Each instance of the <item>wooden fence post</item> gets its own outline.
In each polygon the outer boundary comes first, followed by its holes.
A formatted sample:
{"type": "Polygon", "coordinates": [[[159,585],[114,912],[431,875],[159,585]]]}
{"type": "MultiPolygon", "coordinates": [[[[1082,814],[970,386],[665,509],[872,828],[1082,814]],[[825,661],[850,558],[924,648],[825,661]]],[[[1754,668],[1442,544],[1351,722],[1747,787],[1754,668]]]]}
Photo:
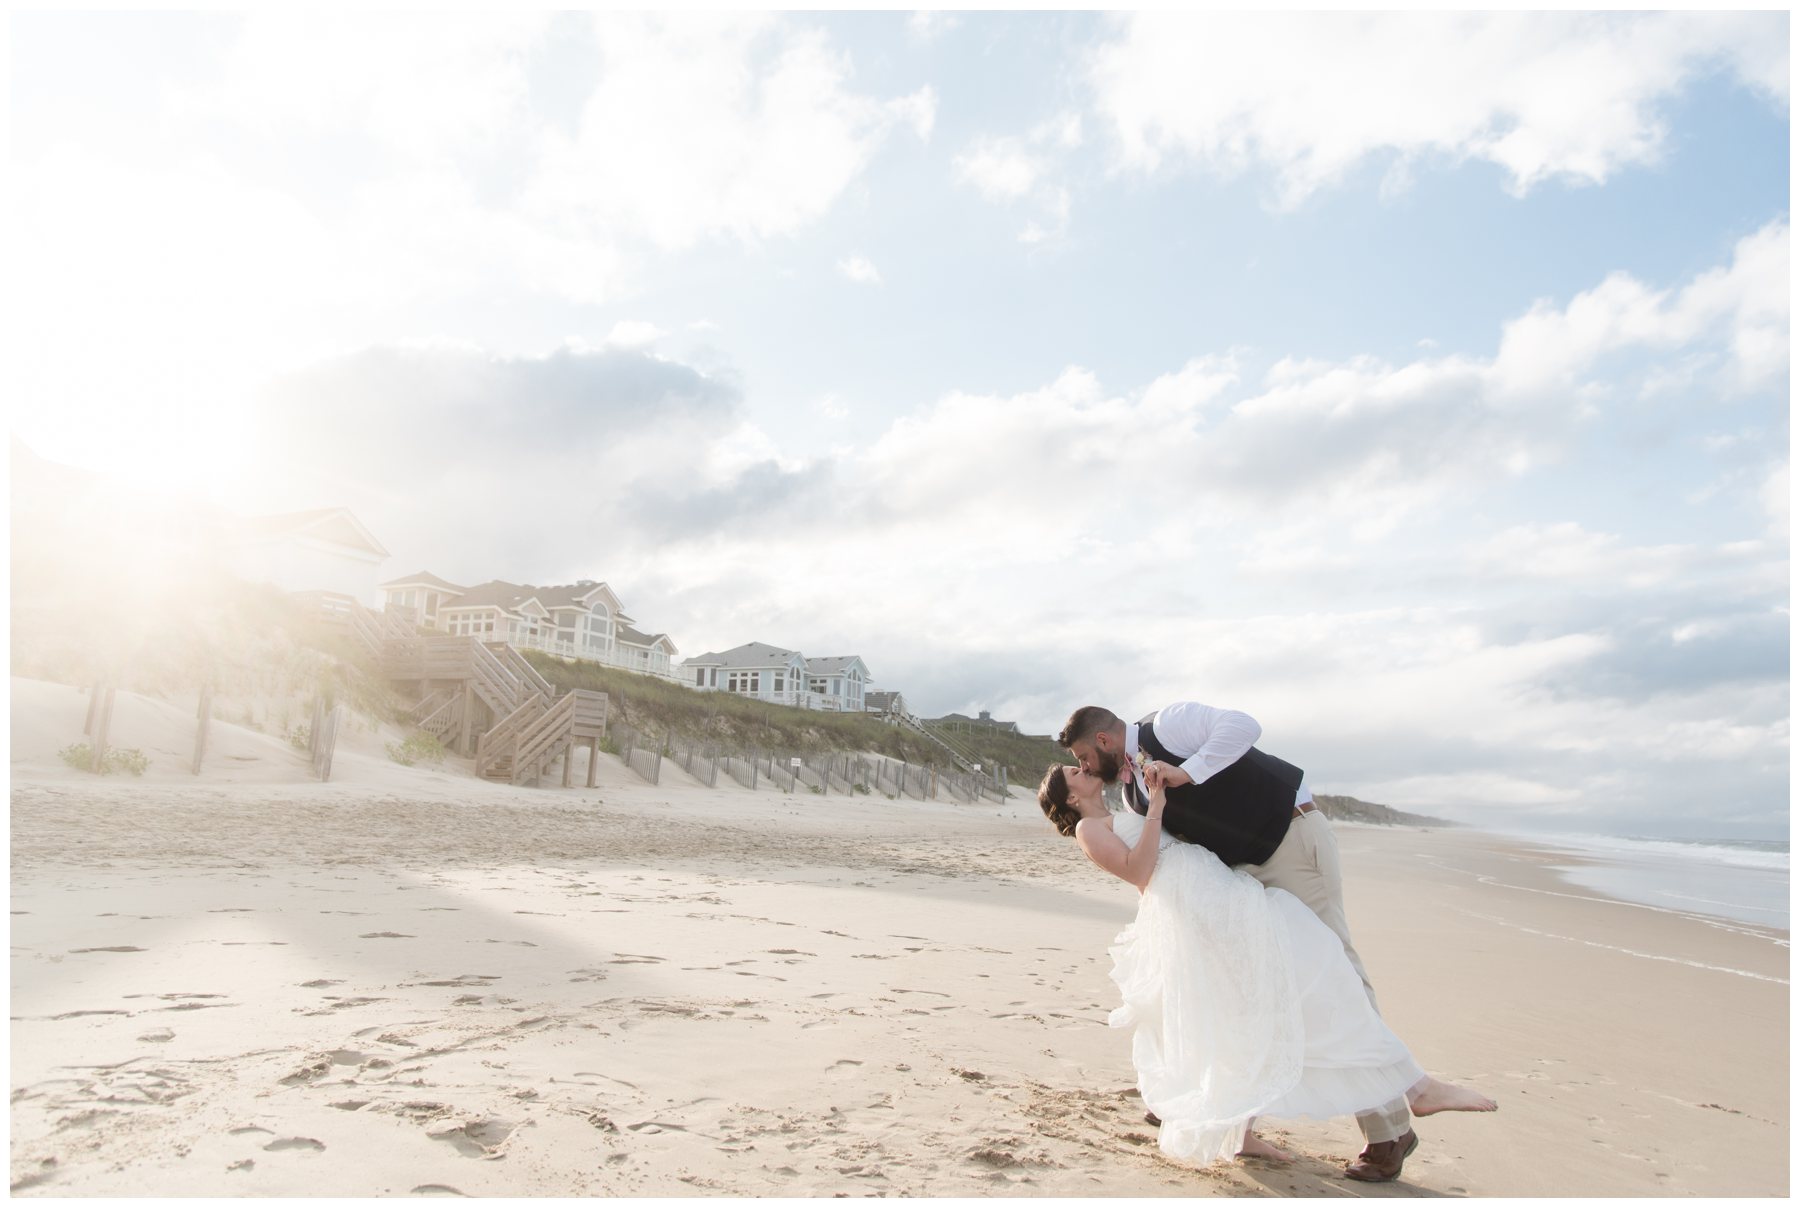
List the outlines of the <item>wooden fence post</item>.
{"type": "Polygon", "coordinates": [[[598,756],[599,752],[598,743],[599,739],[597,735],[589,737],[589,758],[587,780],[587,787],[591,788],[596,787],[597,781],[598,756]]]}
{"type": "Polygon", "coordinates": [[[345,707],[340,705],[334,707],[326,717],[324,724],[326,733],[320,748],[320,763],[319,780],[324,781],[330,780],[334,750],[341,717],[345,707]]]}
{"type": "Polygon", "coordinates": [[[103,771],[111,718],[116,692],[114,685],[106,684],[104,691],[103,700],[96,723],[96,731],[93,745],[91,770],[97,774],[103,771]]]}
{"type": "Polygon", "coordinates": [[[200,695],[197,722],[197,734],[192,766],[192,774],[199,775],[207,741],[211,713],[212,689],[209,685],[202,688],[200,695]]]}
{"type": "Polygon", "coordinates": [[[93,734],[104,692],[105,680],[96,680],[90,688],[90,700],[83,728],[83,735],[90,738],[93,734]]]}

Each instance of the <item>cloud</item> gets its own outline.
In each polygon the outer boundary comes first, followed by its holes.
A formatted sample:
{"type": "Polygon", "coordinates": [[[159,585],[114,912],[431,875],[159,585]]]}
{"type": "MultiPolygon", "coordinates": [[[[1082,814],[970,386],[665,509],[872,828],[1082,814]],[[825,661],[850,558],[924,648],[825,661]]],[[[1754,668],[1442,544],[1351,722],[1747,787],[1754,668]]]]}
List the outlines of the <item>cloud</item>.
{"type": "MultiPolygon", "coordinates": [[[[1691,345],[1710,335],[1723,338],[1715,360],[1727,370],[1722,384],[1738,393],[1770,388],[1788,373],[1788,302],[1789,226],[1781,219],[1738,241],[1730,264],[1701,273],[1680,290],[1656,290],[1626,273],[1615,273],[1562,308],[1540,301],[1530,312],[1506,324],[1494,368],[1498,387],[1511,396],[1567,388],[1576,376],[1592,369],[1602,357],[1627,347],[1645,347],[1662,350],[1691,345]]],[[[1690,381],[1702,365],[1684,364],[1682,375],[1690,381]]]]}
{"type": "Polygon", "coordinates": [[[1111,126],[1120,167],[1146,173],[1174,163],[1192,163],[1228,176],[1261,166],[1274,173],[1278,205],[1294,207],[1377,156],[1393,157],[1390,178],[1401,180],[1417,161],[1485,160],[1506,172],[1509,190],[1520,195],[1555,178],[1585,185],[1603,182],[1624,168],[1656,163],[1668,137],[1658,107],[1694,79],[1722,69],[1786,108],[1786,17],[1776,13],[1201,13],[1170,10],[1118,17],[1115,36],[1094,53],[1088,68],[1096,110],[1111,126]]]}
{"type": "Polygon", "coordinates": [[[1081,115],[1069,111],[1040,123],[1022,136],[979,136],[952,162],[957,178],[975,189],[984,200],[1004,206],[1027,201],[1036,212],[1019,235],[1020,242],[1035,244],[1057,239],[1067,232],[1070,208],[1070,191],[1061,180],[1067,156],[1083,144],[1081,115]]]}
{"type": "Polygon", "coordinates": [[[854,283],[879,286],[882,282],[881,274],[874,264],[864,256],[854,255],[838,259],[836,267],[841,276],[854,283]]]}
{"type": "Polygon", "coordinates": [[[663,250],[682,250],[715,237],[754,242],[793,233],[821,218],[865,167],[896,124],[928,135],[936,103],[929,88],[885,102],[850,89],[851,60],[819,29],[748,15],[662,15],[611,13],[594,15],[593,34],[602,67],[572,136],[548,127],[537,132],[538,169],[523,190],[524,209],[536,217],[632,233],[663,250]]]}
{"type": "Polygon", "coordinates": [[[916,40],[923,42],[930,42],[960,27],[962,23],[962,18],[952,13],[933,10],[917,10],[908,14],[906,26],[908,34],[916,40]]]}
{"type": "Polygon", "coordinates": [[[651,322],[639,320],[620,320],[614,324],[604,342],[607,347],[629,350],[646,348],[665,337],[668,333],[651,322]]]}

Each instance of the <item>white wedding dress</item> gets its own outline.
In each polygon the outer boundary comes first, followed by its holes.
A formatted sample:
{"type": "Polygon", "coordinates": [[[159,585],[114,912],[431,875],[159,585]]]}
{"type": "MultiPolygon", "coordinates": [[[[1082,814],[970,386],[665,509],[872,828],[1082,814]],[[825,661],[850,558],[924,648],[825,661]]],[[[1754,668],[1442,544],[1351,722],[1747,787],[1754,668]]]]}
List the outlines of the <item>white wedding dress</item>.
{"type": "MultiPolygon", "coordinates": [[[[1110,1025],[1132,1029],[1132,1055],[1144,1104],[1162,1120],[1158,1147],[1170,1156],[1203,1165],[1238,1153],[1252,1116],[1327,1118],[1373,1109],[1402,1095],[1425,1075],[1403,1045],[1377,1015],[1337,936],[1295,896],[1229,869],[1208,849],[1176,840],[1164,833],[1154,873],[1133,922],[1114,942],[1112,975],[1124,1002],[1109,1016],[1110,1025]]],[[[1112,817],[1116,835],[1135,846],[1145,820],[1127,810],[1112,817]]]]}

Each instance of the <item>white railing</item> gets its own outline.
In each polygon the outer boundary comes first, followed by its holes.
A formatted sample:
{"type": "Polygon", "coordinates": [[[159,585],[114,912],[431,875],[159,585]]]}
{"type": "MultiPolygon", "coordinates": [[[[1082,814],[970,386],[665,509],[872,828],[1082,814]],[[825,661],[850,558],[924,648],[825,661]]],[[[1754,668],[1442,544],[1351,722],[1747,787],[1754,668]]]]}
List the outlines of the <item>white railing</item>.
{"type": "Polygon", "coordinates": [[[483,641],[506,641],[516,648],[534,649],[562,657],[616,667],[692,686],[692,679],[666,663],[647,663],[629,651],[600,649],[554,639],[541,634],[537,636],[484,637],[483,641]]]}

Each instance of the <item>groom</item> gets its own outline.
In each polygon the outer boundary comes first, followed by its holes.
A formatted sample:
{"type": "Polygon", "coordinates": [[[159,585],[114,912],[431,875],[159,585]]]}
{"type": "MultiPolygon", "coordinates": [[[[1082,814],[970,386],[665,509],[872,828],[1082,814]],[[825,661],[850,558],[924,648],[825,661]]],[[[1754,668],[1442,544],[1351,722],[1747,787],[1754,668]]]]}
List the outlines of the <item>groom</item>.
{"type": "MultiPolygon", "coordinates": [[[[1308,906],[1336,934],[1376,1009],[1375,993],[1350,937],[1343,902],[1341,871],[1335,837],[1328,821],[1315,805],[1301,769],[1254,748],[1262,727],[1246,713],[1179,701],[1131,725],[1101,706],[1085,706],[1073,712],[1057,740],[1086,771],[1121,787],[1129,807],[1144,815],[1148,800],[1139,757],[1162,762],[1167,790],[1162,827],[1177,838],[1209,848],[1226,864],[1247,872],[1266,886],[1288,890],[1308,906]]],[[[1418,1144],[1404,1096],[1356,1118],[1368,1144],[1345,1173],[1358,1181],[1383,1182],[1398,1178],[1405,1159],[1418,1144]]]]}

